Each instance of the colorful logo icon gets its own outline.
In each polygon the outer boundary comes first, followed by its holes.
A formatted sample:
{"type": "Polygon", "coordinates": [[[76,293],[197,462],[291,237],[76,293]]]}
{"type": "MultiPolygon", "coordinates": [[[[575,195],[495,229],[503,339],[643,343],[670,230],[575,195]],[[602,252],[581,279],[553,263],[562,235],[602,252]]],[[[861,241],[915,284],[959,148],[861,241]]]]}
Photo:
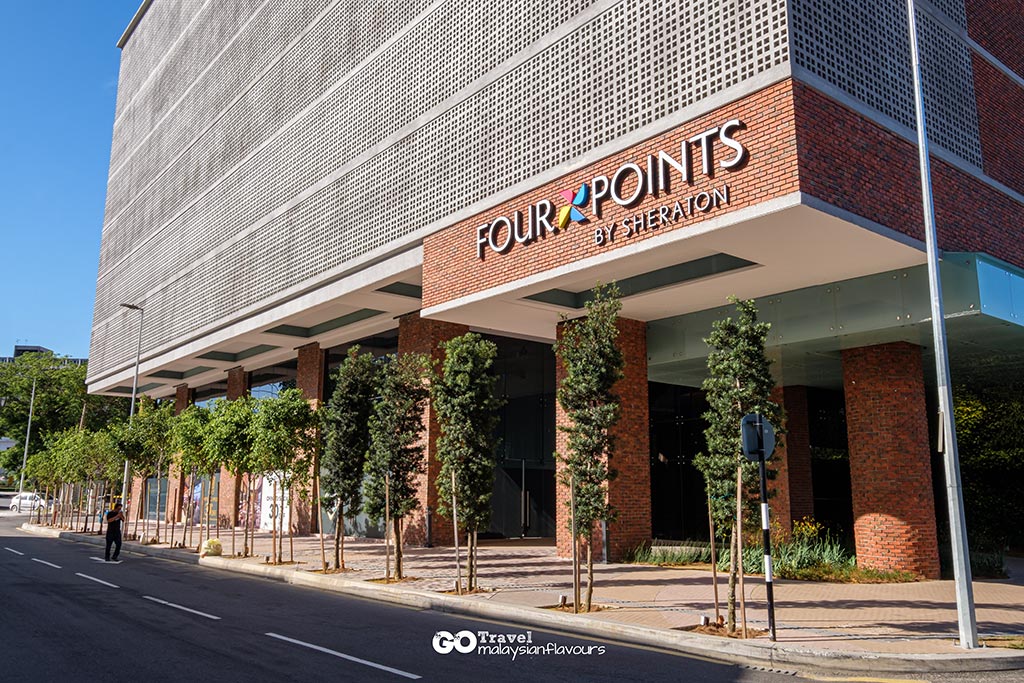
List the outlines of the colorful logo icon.
{"type": "Polygon", "coordinates": [[[588,218],[577,208],[585,206],[589,198],[589,186],[584,182],[575,193],[571,190],[564,190],[559,193],[569,204],[561,208],[558,213],[557,220],[557,226],[559,230],[563,229],[568,225],[570,221],[575,221],[579,223],[587,222],[588,218]]]}

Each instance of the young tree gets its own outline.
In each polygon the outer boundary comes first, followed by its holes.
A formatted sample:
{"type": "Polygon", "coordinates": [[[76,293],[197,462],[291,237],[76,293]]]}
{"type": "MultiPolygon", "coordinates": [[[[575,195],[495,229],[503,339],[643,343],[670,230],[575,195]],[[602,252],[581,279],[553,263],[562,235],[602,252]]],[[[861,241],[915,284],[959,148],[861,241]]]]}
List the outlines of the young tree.
{"type": "Polygon", "coordinates": [[[321,464],[321,496],[334,510],[335,527],[334,548],[334,564],[337,569],[344,569],[343,541],[345,517],[357,515],[362,505],[361,493],[367,452],[370,441],[369,422],[377,389],[377,363],[370,353],[359,354],[359,346],[352,346],[336,374],[337,384],[330,400],[322,413],[324,446],[321,464]]]}
{"type": "MultiPolygon", "coordinates": [[[[211,460],[222,464],[234,477],[254,470],[254,433],[252,426],[254,419],[254,400],[247,395],[236,399],[214,402],[204,436],[204,446],[211,460]]],[[[248,535],[243,528],[243,555],[248,556],[249,548],[248,535]]],[[[235,544],[235,529],[232,523],[232,555],[236,555],[235,544]]],[[[234,511],[227,511],[229,520],[234,518],[234,511]]]]}
{"type": "MultiPolygon", "coordinates": [[[[312,456],[317,445],[315,431],[318,417],[300,390],[289,388],[281,391],[277,397],[260,399],[253,420],[253,451],[255,458],[261,462],[264,470],[278,473],[283,487],[282,496],[309,482],[312,456]]],[[[276,551],[276,562],[284,561],[279,547],[276,551]]],[[[289,539],[292,534],[292,525],[289,523],[289,539]]],[[[283,525],[283,510],[279,518],[283,525]]]]}
{"type": "Polygon", "coordinates": [[[705,431],[707,450],[695,457],[694,463],[705,479],[710,499],[710,507],[716,530],[721,533],[728,529],[731,550],[727,627],[733,633],[736,627],[736,588],[738,571],[742,571],[742,530],[737,525],[738,504],[756,501],[758,481],[757,464],[746,460],[741,454],[740,421],[748,413],[759,413],[778,428],[782,423],[782,410],[769,398],[775,383],[770,371],[770,362],[763,348],[771,324],[757,321],[757,310],[752,300],[742,301],[733,297],[729,300],[736,306],[737,319],[729,317],[714,323],[711,334],[705,341],[711,350],[707,361],[709,373],[703,384],[709,407],[704,416],[708,426],[705,431]]]}
{"type": "Polygon", "coordinates": [[[156,542],[160,541],[160,526],[161,480],[165,464],[169,463],[175,452],[173,431],[174,405],[170,401],[159,404],[143,395],[140,407],[132,423],[131,428],[141,441],[143,450],[144,474],[147,478],[144,482],[142,491],[146,502],[144,508],[140,505],[140,513],[144,510],[146,520],[145,525],[148,530],[149,497],[148,490],[148,473],[154,473],[157,487],[156,504],[156,527],[155,534],[156,542]]]}
{"type": "Polygon", "coordinates": [[[438,491],[438,513],[461,521],[468,534],[467,567],[468,590],[473,590],[477,585],[477,536],[480,529],[486,529],[490,521],[497,440],[495,433],[499,410],[505,401],[494,396],[496,378],[492,370],[497,353],[497,345],[473,333],[469,333],[441,343],[445,356],[441,372],[432,378],[430,394],[441,431],[437,444],[437,457],[441,464],[436,483],[438,491]]]}
{"type": "MultiPolygon", "coordinates": [[[[563,319],[563,332],[553,349],[564,367],[565,375],[557,390],[558,401],[568,416],[570,425],[558,427],[568,435],[568,453],[555,455],[564,465],[560,476],[562,484],[572,491],[571,507],[576,537],[572,540],[576,548],[582,540],[586,548],[587,578],[585,609],[590,612],[593,588],[593,556],[591,540],[595,525],[600,521],[613,522],[616,512],[608,502],[607,486],[616,473],[609,465],[614,453],[615,443],[611,430],[620,417],[620,404],[612,388],[623,375],[623,356],[616,344],[618,333],[616,322],[621,305],[617,286],[613,283],[608,285],[599,284],[592,290],[592,297],[586,304],[586,316],[573,320],[563,319]]],[[[573,554],[577,557],[574,575],[578,576],[578,553],[573,554]]],[[[578,599],[573,606],[578,609],[578,599]]]]}
{"type": "MultiPolygon", "coordinates": [[[[173,425],[173,443],[179,454],[179,465],[182,472],[188,475],[189,482],[187,491],[189,526],[191,530],[194,520],[195,489],[197,477],[210,474],[212,483],[212,475],[221,466],[207,448],[207,437],[212,412],[203,406],[191,405],[176,416],[173,425]]],[[[203,537],[202,513],[200,513],[200,538],[196,547],[198,552],[202,545],[203,537]]],[[[203,505],[203,486],[201,488],[199,505],[203,505]]],[[[181,543],[185,543],[185,529],[181,543]]]]}
{"type": "MultiPolygon", "coordinates": [[[[365,466],[366,479],[363,486],[364,510],[373,521],[384,519],[387,539],[387,525],[389,521],[393,524],[395,551],[395,574],[398,579],[403,578],[402,555],[402,519],[418,505],[414,478],[423,471],[423,457],[424,447],[420,440],[423,424],[423,403],[427,397],[426,375],[430,360],[424,354],[405,354],[396,357],[391,355],[380,370],[379,391],[369,423],[370,433],[370,445],[365,466]]],[[[390,575],[390,561],[386,560],[386,573],[390,575]]]]}

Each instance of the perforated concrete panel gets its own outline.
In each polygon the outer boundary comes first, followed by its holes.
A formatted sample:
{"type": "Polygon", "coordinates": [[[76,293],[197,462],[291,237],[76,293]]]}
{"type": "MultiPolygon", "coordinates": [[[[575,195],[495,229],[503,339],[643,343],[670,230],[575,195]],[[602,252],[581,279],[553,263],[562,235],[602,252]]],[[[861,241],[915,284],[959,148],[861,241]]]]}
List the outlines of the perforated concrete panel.
{"type": "Polygon", "coordinates": [[[620,0],[516,0],[500,4],[455,1],[291,0],[287,2],[156,2],[125,49],[98,282],[90,374],[131,364],[137,327],[117,307],[124,300],[145,305],[144,350],[185,339],[205,326],[230,320],[299,283],[316,283],[325,273],[375,249],[401,245],[411,233],[478,201],[788,60],[786,0],[620,0]]]}

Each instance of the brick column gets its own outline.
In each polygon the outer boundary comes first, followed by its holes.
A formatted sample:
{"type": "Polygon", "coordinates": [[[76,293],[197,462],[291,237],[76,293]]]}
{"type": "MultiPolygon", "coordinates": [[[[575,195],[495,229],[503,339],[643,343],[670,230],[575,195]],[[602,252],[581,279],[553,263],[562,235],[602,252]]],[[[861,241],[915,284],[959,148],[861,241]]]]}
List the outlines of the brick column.
{"type": "MultiPolygon", "coordinates": [[[[180,521],[183,496],[186,486],[184,474],[177,466],[171,465],[168,472],[168,502],[166,509],[165,521],[169,522],[180,521]]],[[[186,384],[175,386],[175,415],[179,414],[194,403],[195,391],[186,384]]]]}
{"type": "MultiPolygon", "coordinates": [[[[298,363],[296,384],[315,410],[325,398],[324,394],[327,377],[327,352],[320,347],[319,343],[314,342],[298,348],[298,363]]],[[[292,510],[291,525],[293,534],[304,535],[317,532],[319,525],[314,511],[316,507],[315,502],[318,492],[311,490],[305,500],[298,490],[292,491],[292,510]]]]}
{"type": "Polygon", "coordinates": [[[940,578],[934,500],[932,485],[929,438],[921,348],[908,343],[897,343],[843,350],[842,356],[853,500],[854,525],[857,560],[860,566],[888,570],[904,570],[929,578],[940,578]]]}
{"type": "MultiPolygon", "coordinates": [[[[610,465],[618,474],[609,484],[608,497],[618,514],[617,521],[608,526],[610,561],[620,561],[626,554],[651,538],[651,506],[649,420],[646,326],[644,322],[619,318],[617,326],[619,331],[618,344],[624,355],[624,376],[613,389],[620,399],[621,417],[613,431],[616,449],[610,465]]],[[[558,482],[563,466],[559,461],[556,465],[556,541],[559,556],[571,557],[571,538],[568,530],[569,510],[569,489],[558,482]]],[[[595,558],[603,557],[601,531],[595,528],[592,538],[595,558]]],[[[560,430],[556,432],[556,448],[559,453],[566,453],[568,436],[560,430]]],[[[569,423],[568,417],[560,405],[556,405],[556,424],[561,426],[569,423]]],[[[556,362],[556,380],[560,384],[565,375],[564,365],[556,362]]],[[[560,324],[557,334],[561,339],[563,328],[560,324]]]]}
{"type": "MultiPolygon", "coordinates": [[[[220,485],[218,495],[218,528],[230,529],[238,525],[239,519],[238,508],[241,483],[241,477],[230,472],[222,466],[220,473],[220,485]]],[[[251,374],[239,366],[228,370],[226,399],[233,400],[249,395],[251,389],[251,374]]]]}
{"type": "MultiPolygon", "coordinates": [[[[420,441],[425,446],[424,473],[418,476],[417,485],[419,506],[406,517],[403,535],[407,545],[423,545],[426,541],[426,510],[428,506],[433,510],[431,542],[435,545],[453,545],[454,538],[451,520],[437,514],[437,489],[435,480],[440,469],[440,463],[437,459],[436,443],[440,431],[435,412],[428,401],[424,418],[424,431],[420,441]]],[[[402,316],[399,321],[398,354],[423,353],[439,362],[443,361],[443,353],[439,347],[439,343],[467,333],[470,329],[464,325],[438,320],[424,319],[416,312],[402,316]]]]}
{"type": "Polygon", "coordinates": [[[806,387],[800,386],[775,387],[771,399],[783,407],[785,415],[784,427],[787,434],[781,439],[783,445],[777,449],[767,465],[776,471],[776,478],[770,483],[773,493],[769,500],[772,521],[788,535],[792,528],[792,523],[805,517],[814,517],[814,504],[809,437],[809,425],[806,387]]]}

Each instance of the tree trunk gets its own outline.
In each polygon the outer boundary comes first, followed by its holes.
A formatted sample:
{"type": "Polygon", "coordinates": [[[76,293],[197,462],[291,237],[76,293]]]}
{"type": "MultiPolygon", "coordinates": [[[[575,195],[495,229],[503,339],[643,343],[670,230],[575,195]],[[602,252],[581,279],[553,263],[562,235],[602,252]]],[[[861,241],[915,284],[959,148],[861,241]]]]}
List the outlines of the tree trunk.
{"type": "Polygon", "coordinates": [[[587,584],[585,602],[585,612],[590,613],[592,606],[593,580],[593,564],[592,539],[588,539],[586,544],[587,550],[587,584]]]}
{"type": "Polygon", "coordinates": [[[574,478],[570,478],[570,505],[571,525],[572,549],[573,583],[573,613],[579,613],[580,597],[579,550],[578,530],[576,525],[575,508],[575,483],[574,478]]]}
{"type": "Polygon", "coordinates": [[[395,517],[393,520],[394,535],[395,553],[395,574],[396,580],[400,580],[404,578],[403,569],[402,535],[401,530],[402,517],[395,517]]]}
{"type": "Polygon", "coordinates": [[[715,528],[709,491],[707,497],[708,508],[709,530],[711,559],[713,586],[715,614],[715,623],[719,624],[721,620],[718,585],[717,582],[717,562],[715,540],[715,528]]]}
{"type": "Polygon", "coordinates": [[[162,462],[158,464],[156,480],[157,491],[156,508],[156,518],[155,535],[156,543],[160,543],[161,500],[161,478],[162,462]]]}
{"type": "Polygon", "coordinates": [[[199,518],[199,541],[196,547],[196,551],[197,553],[201,552],[205,527],[204,515],[206,511],[204,502],[205,502],[206,483],[204,479],[200,479],[199,518]]]}
{"type": "Polygon", "coordinates": [[[326,574],[328,567],[326,557],[324,538],[324,531],[322,527],[322,512],[321,497],[319,493],[319,468],[317,464],[314,467],[314,493],[316,497],[317,505],[317,527],[320,538],[320,545],[323,573],[326,574]]]}
{"type": "Polygon", "coordinates": [[[390,583],[390,554],[389,539],[391,518],[390,516],[389,493],[389,477],[387,473],[385,475],[385,522],[384,535],[386,562],[386,572],[385,577],[386,583],[390,583]]]}
{"type": "Polygon", "coordinates": [[[294,531],[294,498],[291,486],[289,486],[288,491],[288,498],[287,496],[289,514],[288,519],[289,560],[290,564],[294,562],[294,545],[293,541],[294,531]]]}
{"type": "Polygon", "coordinates": [[[742,634],[744,638],[748,637],[745,607],[744,573],[743,552],[742,525],[742,467],[737,465],[737,539],[738,571],[738,580],[740,607],[742,627],[742,634]]]}
{"type": "Polygon", "coordinates": [[[735,522],[733,522],[732,526],[730,542],[730,564],[729,581],[727,603],[727,629],[729,633],[734,633],[736,629],[736,583],[737,579],[736,564],[736,535],[737,537],[735,522]]]}
{"type": "Polygon", "coordinates": [[[273,503],[271,509],[272,534],[271,555],[273,563],[277,564],[277,545],[276,541],[278,512],[277,489],[277,482],[275,478],[272,488],[273,503]]]}
{"type": "Polygon", "coordinates": [[[451,473],[452,483],[452,509],[453,535],[455,548],[456,560],[457,578],[456,591],[458,595],[462,595],[462,583],[461,562],[459,542],[458,519],[458,512],[456,490],[456,480],[454,468],[451,473]]]}
{"type": "Polygon", "coordinates": [[[474,555],[475,541],[473,531],[467,529],[467,591],[472,592],[475,588],[475,576],[474,555]]]}
{"type": "Polygon", "coordinates": [[[336,509],[334,541],[334,561],[335,569],[343,569],[341,547],[344,533],[343,530],[344,525],[343,512],[343,507],[339,499],[336,509]]]}
{"type": "Polygon", "coordinates": [[[281,499],[279,511],[279,526],[277,543],[278,541],[277,553],[278,563],[283,563],[283,545],[285,521],[285,502],[286,490],[283,478],[281,484],[281,499]]]}

